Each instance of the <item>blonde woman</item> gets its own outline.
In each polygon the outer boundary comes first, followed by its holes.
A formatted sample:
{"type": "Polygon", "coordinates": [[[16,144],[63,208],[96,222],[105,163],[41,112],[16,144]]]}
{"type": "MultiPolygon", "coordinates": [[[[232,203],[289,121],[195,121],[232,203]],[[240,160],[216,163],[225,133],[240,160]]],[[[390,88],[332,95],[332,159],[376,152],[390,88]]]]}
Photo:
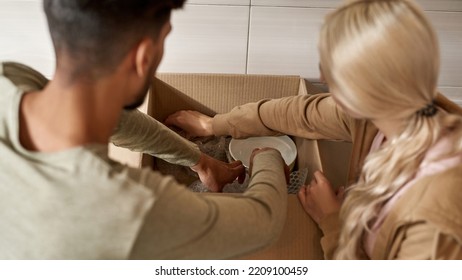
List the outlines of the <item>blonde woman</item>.
{"type": "Polygon", "coordinates": [[[319,45],[322,73],[328,84],[331,94],[292,97],[276,100],[265,100],[235,108],[229,113],[210,118],[194,112],[180,112],[170,117],[167,121],[199,135],[217,135],[230,134],[235,137],[242,137],[280,132],[309,138],[353,141],[349,177],[351,185],[347,188],[344,198],[335,191],[321,172],[316,172],[310,184],[299,191],[299,198],[304,208],[319,225],[324,234],[322,244],[326,258],[351,259],[462,259],[462,128],[461,109],[436,92],[439,64],[438,43],[434,32],[422,11],[414,2],[405,0],[351,1],[328,16],[322,28],[319,45]]]}

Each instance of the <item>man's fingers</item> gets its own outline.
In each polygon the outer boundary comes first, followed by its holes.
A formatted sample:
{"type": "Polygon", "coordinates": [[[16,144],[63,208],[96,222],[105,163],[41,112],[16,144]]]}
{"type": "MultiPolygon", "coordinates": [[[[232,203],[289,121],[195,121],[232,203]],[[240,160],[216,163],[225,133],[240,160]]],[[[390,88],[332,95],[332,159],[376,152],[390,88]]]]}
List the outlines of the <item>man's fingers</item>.
{"type": "Polygon", "coordinates": [[[236,166],[232,168],[234,174],[234,178],[236,178],[237,176],[239,184],[242,184],[245,180],[246,177],[245,168],[240,161],[235,162],[232,164],[236,165],[236,166]]]}
{"type": "Polygon", "coordinates": [[[234,161],[228,164],[232,165],[230,166],[234,168],[235,167],[242,166],[242,163],[239,159],[238,161],[234,161]]]}
{"type": "Polygon", "coordinates": [[[241,184],[243,184],[246,178],[246,176],[245,169],[244,171],[239,173],[238,179],[238,183],[241,184]]]}

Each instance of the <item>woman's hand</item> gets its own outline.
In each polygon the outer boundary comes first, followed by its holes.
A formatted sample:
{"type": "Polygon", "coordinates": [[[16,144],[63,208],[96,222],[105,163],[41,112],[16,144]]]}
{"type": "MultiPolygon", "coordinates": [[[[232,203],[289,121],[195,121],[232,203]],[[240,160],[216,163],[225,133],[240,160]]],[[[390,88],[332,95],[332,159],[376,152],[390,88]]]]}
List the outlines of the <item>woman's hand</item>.
{"type": "Polygon", "coordinates": [[[210,136],[214,135],[212,127],[212,118],[196,111],[186,110],[182,110],[184,111],[179,111],[167,117],[165,121],[165,125],[172,125],[182,129],[190,136],[210,136]]]}
{"type": "Polygon", "coordinates": [[[340,187],[336,194],[330,183],[321,171],[316,171],[312,180],[309,185],[301,188],[298,193],[298,197],[304,209],[313,219],[318,225],[322,219],[328,215],[339,211],[343,200],[344,188],[340,187]]]}

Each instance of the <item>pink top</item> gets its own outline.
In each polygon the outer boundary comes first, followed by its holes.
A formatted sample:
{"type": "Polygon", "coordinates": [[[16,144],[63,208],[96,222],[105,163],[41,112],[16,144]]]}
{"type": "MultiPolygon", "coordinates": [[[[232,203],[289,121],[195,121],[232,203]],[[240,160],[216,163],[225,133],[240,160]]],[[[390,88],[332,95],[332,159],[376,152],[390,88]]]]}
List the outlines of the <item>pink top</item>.
{"type": "MultiPolygon", "coordinates": [[[[462,153],[452,157],[440,159],[436,161],[432,161],[432,160],[445,153],[452,144],[451,140],[447,136],[436,143],[426,154],[414,178],[407,183],[400,189],[396,193],[393,197],[389,199],[379,213],[377,218],[372,227],[370,232],[366,234],[364,244],[365,250],[368,256],[372,256],[373,249],[376,241],[378,231],[395,203],[405,192],[413,186],[416,181],[424,177],[439,173],[454,167],[462,162],[462,153]]],[[[379,149],[385,138],[383,133],[379,132],[374,139],[370,151],[370,153],[377,151],[379,149]]]]}

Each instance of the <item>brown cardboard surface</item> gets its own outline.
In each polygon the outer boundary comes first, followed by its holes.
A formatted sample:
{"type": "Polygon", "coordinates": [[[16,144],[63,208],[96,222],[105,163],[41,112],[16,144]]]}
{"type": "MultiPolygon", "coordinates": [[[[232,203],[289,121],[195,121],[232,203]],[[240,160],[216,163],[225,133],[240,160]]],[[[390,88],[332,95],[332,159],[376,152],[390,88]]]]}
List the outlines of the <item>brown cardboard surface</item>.
{"type": "Polygon", "coordinates": [[[298,94],[300,86],[300,78],[296,76],[277,76],[217,74],[157,74],[158,80],[154,82],[151,99],[151,103],[153,107],[153,116],[161,120],[179,109],[192,109],[197,110],[209,115],[227,112],[237,105],[243,104],[260,100],[264,98],[278,98],[298,94]]]}
{"type": "MultiPolygon", "coordinates": [[[[185,109],[196,110],[211,116],[217,113],[227,112],[237,105],[253,102],[266,98],[277,98],[302,94],[312,94],[319,93],[319,89],[298,76],[234,75],[206,74],[158,74],[156,79],[152,84],[150,96],[143,110],[161,121],[174,112],[185,109]]],[[[318,227],[305,212],[295,195],[289,195],[286,224],[279,240],[268,248],[250,255],[244,256],[240,259],[322,259],[323,255],[320,244],[321,233],[318,227]]],[[[309,172],[307,180],[311,180],[312,173],[316,170],[323,170],[332,183],[334,187],[345,185],[348,160],[351,147],[349,143],[309,140],[295,137],[298,154],[296,168],[307,168],[309,172]]],[[[137,153],[128,152],[118,148],[116,152],[112,152],[113,158],[127,162],[128,158],[131,166],[154,166],[152,157],[147,155],[141,156],[137,153]]]]}
{"type": "Polygon", "coordinates": [[[323,255],[320,240],[323,234],[315,223],[303,209],[296,195],[289,195],[288,197],[287,216],[284,228],[278,241],[269,247],[258,252],[241,257],[240,259],[263,260],[272,260],[285,259],[289,260],[302,259],[323,259],[323,255]]]}
{"type": "Polygon", "coordinates": [[[348,170],[347,166],[351,153],[351,143],[345,142],[337,141],[317,140],[317,145],[323,172],[330,182],[332,186],[336,189],[341,186],[345,186],[348,179],[348,170]]]}

